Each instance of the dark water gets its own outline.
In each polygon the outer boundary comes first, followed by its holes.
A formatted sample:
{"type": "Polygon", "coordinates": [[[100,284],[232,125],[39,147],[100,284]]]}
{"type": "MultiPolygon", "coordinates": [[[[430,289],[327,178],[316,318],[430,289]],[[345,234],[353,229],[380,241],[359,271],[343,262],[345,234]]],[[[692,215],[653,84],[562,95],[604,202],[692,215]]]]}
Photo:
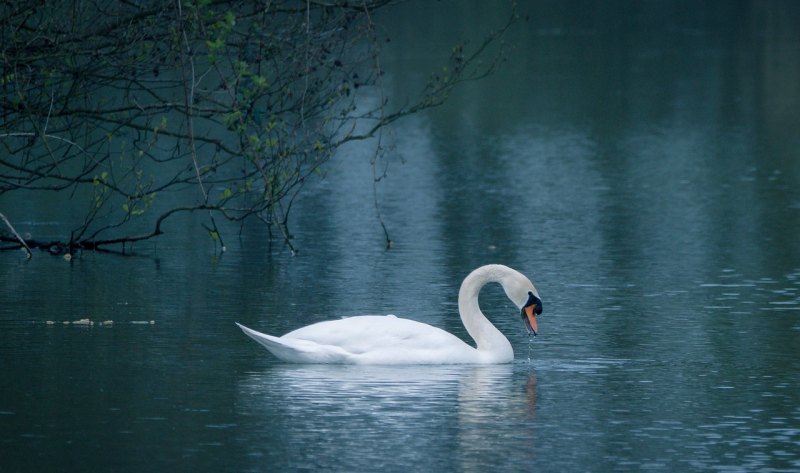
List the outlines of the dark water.
{"type": "MultiPolygon", "coordinates": [[[[468,84],[444,107],[400,123],[387,138],[396,148],[377,196],[395,247],[388,253],[374,212],[370,148],[352,147],[330,165],[325,180],[307,188],[292,214],[299,255],[265,246],[266,232],[255,225],[229,229],[228,252],[219,256],[192,219],[173,222],[160,242],[138,246],[135,258],[87,253],[69,263],[41,253],[28,262],[17,252],[0,255],[0,471],[800,471],[800,110],[800,9],[794,2],[527,2],[519,7],[523,18],[507,39],[509,62],[489,80],[468,84]],[[363,313],[393,313],[434,324],[466,338],[456,314],[456,295],[461,279],[474,267],[491,262],[507,263],[533,278],[545,302],[539,337],[531,341],[499,287],[482,292],[482,306],[517,351],[515,364],[490,367],[369,367],[282,365],[235,328],[234,320],[277,335],[319,320],[363,313]],[[86,318],[96,325],[63,324],[86,318]]],[[[496,3],[403,5],[387,21],[386,88],[393,98],[409,94],[446,61],[446,51],[465,35],[474,43],[507,15],[496,3]]],[[[0,206],[21,232],[55,233],[61,223],[14,213],[15,203],[2,199],[0,206]]]]}

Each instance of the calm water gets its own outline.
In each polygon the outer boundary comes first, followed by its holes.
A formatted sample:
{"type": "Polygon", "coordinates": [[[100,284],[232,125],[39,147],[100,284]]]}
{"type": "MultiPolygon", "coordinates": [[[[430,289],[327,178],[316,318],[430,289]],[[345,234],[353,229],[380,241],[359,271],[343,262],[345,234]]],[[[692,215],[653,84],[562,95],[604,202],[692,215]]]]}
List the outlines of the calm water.
{"type": "MultiPolygon", "coordinates": [[[[228,252],[220,257],[200,233],[199,220],[175,221],[157,243],[138,246],[136,258],[88,253],[70,263],[39,253],[29,262],[18,252],[0,254],[0,471],[800,471],[800,73],[800,5],[789,2],[711,2],[702,10],[693,2],[570,2],[529,2],[519,8],[525,17],[508,38],[509,63],[487,81],[467,84],[445,107],[400,123],[389,138],[396,148],[377,196],[396,248],[386,252],[374,209],[369,148],[354,147],[329,166],[325,180],[307,188],[292,214],[297,257],[275,244],[270,252],[262,227],[229,228],[228,252]],[[482,307],[515,346],[515,364],[490,367],[370,367],[282,365],[235,328],[234,320],[277,335],[319,320],[363,313],[394,313],[433,324],[467,337],[456,315],[456,294],[462,278],[474,267],[491,262],[507,263],[532,277],[546,303],[539,337],[531,341],[499,286],[483,290],[482,307]],[[85,318],[113,326],[62,324],[85,318]]],[[[460,38],[472,36],[473,43],[507,14],[495,4],[438,2],[432,5],[407,4],[387,19],[386,88],[392,97],[407,95],[446,60],[442,55],[460,38]]],[[[32,203],[18,216],[16,203],[0,199],[0,206],[21,231],[55,237],[61,222],[37,220],[32,203]]]]}

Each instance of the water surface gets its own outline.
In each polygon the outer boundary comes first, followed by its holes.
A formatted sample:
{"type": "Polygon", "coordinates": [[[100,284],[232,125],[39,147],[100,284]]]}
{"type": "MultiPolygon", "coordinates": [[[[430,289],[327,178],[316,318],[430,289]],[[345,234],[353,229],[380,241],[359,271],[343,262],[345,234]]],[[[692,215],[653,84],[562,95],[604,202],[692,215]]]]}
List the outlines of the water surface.
{"type": "MultiPolygon", "coordinates": [[[[0,469],[6,471],[565,471],[798,471],[800,464],[800,144],[795,127],[800,121],[800,8],[789,2],[690,3],[664,1],[631,5],[626,2],[531,2],[519,7],[523,18],[507,39],[509,62],[488,80],[467,84],[444,107],[399,123],[387,138],[394,146],[386,177],[378,187],[379,206],[396,246],[387,252],[374,210],[370,148],[354,145],[328,166],[324,180],[308,186],[295,204],[291,222],[299,255],[293,256],[256,225],[228,229],[228,252],[220,256],[199,229],[200,215],[172,222],[159,242],[137,245],[134,258],[87,252],[69,262],[40,253],[28,262],[19,252],[0,253],[0,469]],[[472,268],[494,261],[512,266],[533,278],[545,303],[540,336],[529,340],[515,310],[497,286],[482,291],[482,308],[514,344],[516,361],[505,366],[404,367],[291,366],[280,363],[236,329],[234,320],[276,335],[319,320],[366,313],[395,313],[439,326],[466,338],[455,308],[459,283],[472,268]],[[90,318],[96,325],[63,323],[90,318]]],[[[508,13],[491,3],[405,4],[381,21],[392,41],[385,46],[386,88],[391,97],[408,95],[446,61],[446,51],[465,35],[474,43],[508,13]]],[[[36,209],[48,202],[26,202],[24,215],[14,214],[15,203],[0,199],[0,205],[20,231],[54,236],[63,222],[37,220],[36,209]]]]}

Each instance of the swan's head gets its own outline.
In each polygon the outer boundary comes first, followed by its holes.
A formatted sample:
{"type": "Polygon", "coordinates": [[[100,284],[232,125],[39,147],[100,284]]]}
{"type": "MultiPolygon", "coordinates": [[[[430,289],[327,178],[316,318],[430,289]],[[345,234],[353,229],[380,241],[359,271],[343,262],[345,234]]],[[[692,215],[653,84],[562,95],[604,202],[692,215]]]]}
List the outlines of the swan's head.
{"type": "Polygon", "coordinates": [[[537,290],[528,278],[514,270],[509,277],[505,278],[501,282],[507,295],[512,302],[520,309],[521,317],[529,334],[538,335],[538,329],[537,316],[543,312],[543,308],[542,301],[537,290]]]}
{"type": "Polygon", "coordinates": [[[529,291],[529,296],[528,300],[521,310],[521,317],[525,324],[529,334],[532,333],[535,337],[538,333],[537,315],[541,314],[543,310],[541,298],[534,294],[535,288],[534,291],[529,291]]]}

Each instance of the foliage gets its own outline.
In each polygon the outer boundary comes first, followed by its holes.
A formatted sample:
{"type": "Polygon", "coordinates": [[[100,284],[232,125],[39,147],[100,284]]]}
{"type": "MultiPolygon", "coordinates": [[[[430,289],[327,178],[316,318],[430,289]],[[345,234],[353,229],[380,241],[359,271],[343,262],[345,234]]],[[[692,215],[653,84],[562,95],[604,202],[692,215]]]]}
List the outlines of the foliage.
{"type": "MultiPolygon", "coordinates": [[[[443,102],[457,83],[485,75],[496,66],[499,55],[484,63],[478,57],[504,30],[493,34],[469,56],[461,45],[454,48],[444,74],[434,75],[415,103],[389,112],[383,97],[368,108],[360,97],[381,95],[380,41],[371,17],[377,9],[386,7],[390,0],[282,1],[157,0],[112,2],[70,0],[6,2],[0,14],[0,117],[0,195],[51,192],[62,194],[72,208],[82,208],[68,239],[56,244],[68,252],[148,239],[163,233],[162,222],[180,212],[207,211],[209,235],[222,243],[216,217],[239,221],[255,218],[280,231],[288,242],[287,220],[292,201],[308,178],[346,142],[371,138],[396,119],[443,102]]],[[[5,241],[20,241],[16,232],[5,241]]]]}

